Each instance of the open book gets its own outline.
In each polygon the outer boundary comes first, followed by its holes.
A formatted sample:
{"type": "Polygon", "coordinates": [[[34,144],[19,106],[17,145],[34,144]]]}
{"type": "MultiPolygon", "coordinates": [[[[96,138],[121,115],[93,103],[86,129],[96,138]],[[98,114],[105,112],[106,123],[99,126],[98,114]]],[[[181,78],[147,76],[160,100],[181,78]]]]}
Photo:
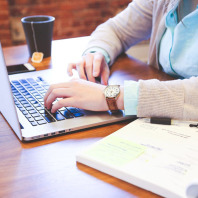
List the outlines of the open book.
{"type": "Polygon", "coordinates": [[[198,128],[194,127],[189,127],[189,123],[177,123],[174,125],[166,125],[150,124],[148,119],[138,119],[110,135],[92,145],[76,156],[77,161],[103,172],[140,187],[167,198],[175,198],[179,197],[198,198],[198,128]]]}

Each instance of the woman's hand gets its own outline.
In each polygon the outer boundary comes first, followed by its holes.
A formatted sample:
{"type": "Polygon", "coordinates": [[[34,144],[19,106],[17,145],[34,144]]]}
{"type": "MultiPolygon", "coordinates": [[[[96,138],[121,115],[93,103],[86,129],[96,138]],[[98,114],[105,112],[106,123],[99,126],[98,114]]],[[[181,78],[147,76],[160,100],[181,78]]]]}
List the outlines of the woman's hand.
{"type": "Polygon", "coordinates": [[[45,106],[47,109],[51,109],[51,112],[54,113],[59,109],[63,107],[75,107],[88,110],[97,111],[107,111],[108,109],[107,103],[103,93],[105,86],[100,84],[95,83],[80,79],[74,79],[68,82],[51,85],[46,94],[44,98],[44,102],[45,106]],[[52,104],[57,98],[61,98],[53,104],[52,104]]]}
{"type": "Polygon", "coordinates": [[[101,53],[95,52],[97,53],[89,53],[84,56],[83,56],[81,61],[77,63],[69,63],[67,71],[70,76],[73,76],[72,69],[76,69],[78,73],[80,78],[86,80],[93,82],[97,82],[95,78],[100,77],[101,79],[101,84],[107,85],[108,84],[109,74],[110,74],[109,67],[106,62],[104,57],[101,53]]]}

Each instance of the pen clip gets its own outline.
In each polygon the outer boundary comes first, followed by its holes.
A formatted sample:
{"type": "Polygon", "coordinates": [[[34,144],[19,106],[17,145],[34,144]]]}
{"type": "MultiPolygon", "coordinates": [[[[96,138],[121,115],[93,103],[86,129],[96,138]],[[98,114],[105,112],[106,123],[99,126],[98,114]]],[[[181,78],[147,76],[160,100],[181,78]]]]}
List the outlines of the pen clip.
{"type": "Polygon", "coordinates": [[[197,127],[198,129],[198,123],[196,124],[190,124],[189,127],[197,127]]]}

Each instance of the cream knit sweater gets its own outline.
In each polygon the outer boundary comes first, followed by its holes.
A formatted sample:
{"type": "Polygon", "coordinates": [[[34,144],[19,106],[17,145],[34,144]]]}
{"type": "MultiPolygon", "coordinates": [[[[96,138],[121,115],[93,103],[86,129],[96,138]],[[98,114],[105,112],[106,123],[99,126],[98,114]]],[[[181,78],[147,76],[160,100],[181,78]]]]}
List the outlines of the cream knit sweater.
{"type": "MultiPolygon", "coordinates": [[[[93,47],[100,47],[106,50],[110,56],[112,65],[116,58],[121,53],[125,51],[132,46],[143,40],[150,38],[150,44],[148,64],[159,69],[158,60],[158,51],[159,43],[165,29],[165,17],[167,12],[177,5],[178,0],[133,0],[126,9],[113,18],[102,24],[92,33],[91,40],[88,45],[87,49],[93,47]]],[[[192,77],[192,78],[183,80],[163,81],[159,81],[155,79],[147,80],[139,80],[139,93],[137,115],[139,117],[149,117],[153,116],[170,117],[174,119],[198,120],[198,77],[192,77]]],[[[197,68],[198,70],[198,63],[197,68]]]]}

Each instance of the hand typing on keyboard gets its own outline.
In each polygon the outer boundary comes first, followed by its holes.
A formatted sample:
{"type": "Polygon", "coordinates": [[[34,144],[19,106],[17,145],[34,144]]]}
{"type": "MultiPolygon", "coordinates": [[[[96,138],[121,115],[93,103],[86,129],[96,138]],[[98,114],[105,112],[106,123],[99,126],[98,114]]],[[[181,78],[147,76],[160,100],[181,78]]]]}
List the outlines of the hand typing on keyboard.
{"type": "Polygon", "coordinates": [[[49,109],[46,109],[43,105],[44,103],[43,98],[46,92],[49,87],[48,83],[41,78],[42,77],[37,77],[37,79],[30,78],[11,81],[11,87],[16,107],[18,108],[31,124],[32,126],[43,125],[43,124],[55,122],[82,116],[84,115],[82,111],[80,109],[72,107],[63,107],[57,111],[53,113],[51,113],[49,109]]]}
{"type": "MultiPolygon", "coordinates": [[[[44,99],[44,104],[47,109],[51,109],[52,113],[56,112],[60,108],[69,106],[71,107],[75,107],[88,110],[97,111],[107,111],[108,107],[104,96],[103,91],[106,87],[103,85],[80,79],[74,79],[68,82],[51,85],[47,92],[46,93],[44,99]],[[55,102],[54,101],[58,98],[63,98],[59,100],[55,102]]],[[[121,88],[121,93],[119,97],[118,105],[119,109],[123,109],[123,97],[123,88],[121,88]]]]}

